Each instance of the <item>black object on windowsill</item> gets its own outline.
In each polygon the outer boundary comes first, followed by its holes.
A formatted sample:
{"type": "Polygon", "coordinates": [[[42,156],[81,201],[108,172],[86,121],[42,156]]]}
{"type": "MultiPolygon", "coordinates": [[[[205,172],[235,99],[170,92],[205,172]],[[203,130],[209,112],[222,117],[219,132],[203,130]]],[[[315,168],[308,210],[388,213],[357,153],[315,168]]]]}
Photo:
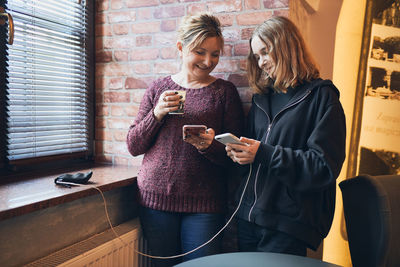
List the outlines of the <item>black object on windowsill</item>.
{"type": "Polygon", "coordinates": [[[93,172],[94,171],[90,171],[86,173],[67,174],[63,174],[54,179],[55,184],[67,187],[76,186],[80,184],[87,184],[87,183],[92,176],[93,172]]]}

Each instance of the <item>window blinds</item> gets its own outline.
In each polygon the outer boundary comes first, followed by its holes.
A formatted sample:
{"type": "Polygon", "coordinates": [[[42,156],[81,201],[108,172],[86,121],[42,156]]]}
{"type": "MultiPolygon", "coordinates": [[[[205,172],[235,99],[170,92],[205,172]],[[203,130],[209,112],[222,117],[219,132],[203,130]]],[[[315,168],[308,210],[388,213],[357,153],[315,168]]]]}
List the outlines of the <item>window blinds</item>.
{"type": "Polygon", "coordinates": [[[15,33],[13,45],[8,45],[6,90],[7,98],[7,157],[9,161],[38,157],[88,151],[89,129],[89,105],[88,93],[89,89],[87,45],[88,35],[88,14],[85,4],[70,0],[9,0],[5,10],[13,16],[15,33]]]}

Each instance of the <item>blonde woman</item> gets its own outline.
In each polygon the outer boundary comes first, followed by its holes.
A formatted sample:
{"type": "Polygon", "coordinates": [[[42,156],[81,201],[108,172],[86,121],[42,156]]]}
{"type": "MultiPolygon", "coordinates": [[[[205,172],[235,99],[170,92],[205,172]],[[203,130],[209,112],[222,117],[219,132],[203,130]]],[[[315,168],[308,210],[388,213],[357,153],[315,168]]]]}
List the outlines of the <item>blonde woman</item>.
{"type": "Polygon", "coordinates": [[[235,162],[249,167],[249,171],[243,179],[243,183],[239,190],[239,194],[246,188],[238,214],[238,243],[240,251],[259,251],[285,253],[306,256],[306,247],[316,249],[329,231],[334,214],[336,181],[345,158],[345,117],[339,98],[339,91],[330,81],[319,78],[319,71],[304,43],[303,39],[295,25],[286,17],[274,17],[257,26],[250,40],[250,51],[248,57],[248,79],[255,92],[248,118],[246,137],[240,139],[249,145],[245,146],[231,144],[226,147],[227,154],[235,162]]]}
{"type": "MultiPolygon", "coordinates": [[[[219,21],[216,17],[207,14],[184,17],[180,26],[177,46],[182,62],[180,73],[155,80],[146,91],[137,117],[128,132],[127,143],[130,152],[133,156],[144,154],[144,159],[138,177],[138,200],[140,204],[140,217],[145,236],[149,243],[152,254],[159,256],[171,256],[187,252],[203,244],[216,234],[223,225],[226,206],[226,180],[224,167],[232,164],[222,145],[214,140],[214,134],[229,132],[240,134],[243,128],[244,118],[241,102],[236,87],[230,82],[215,77],[210,74],[218,64],[224,43],[219,21]],[[208,129],[198,135],[182,136],[182,126],[193,125],[206,125],[208,129]],[[185,91],[184,114],[178,115],[169,113],[177,110],[182,100],[177,91],[185,91]]],[[[198,250],[183,257],[184,261],[192,258],[219,253],[221,245],[221,235],[212,242],[198,250]]],[[[169,266],[179,263],[182,258],[156,260],[156,266],[169,266]]]]}

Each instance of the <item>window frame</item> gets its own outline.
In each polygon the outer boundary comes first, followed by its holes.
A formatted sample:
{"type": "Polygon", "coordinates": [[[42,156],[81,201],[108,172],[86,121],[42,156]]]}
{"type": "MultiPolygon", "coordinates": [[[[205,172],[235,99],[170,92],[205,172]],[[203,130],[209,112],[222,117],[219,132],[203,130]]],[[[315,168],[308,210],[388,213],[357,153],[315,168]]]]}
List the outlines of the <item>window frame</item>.
{"type": "MultiPolygon", "coordinates": [[[[95,1],[83,0],[81,5],[86,5],[88,9],[88,38],[87,42],[88,72],[88,86],[87,90],[88,100],[88,151],[48,156],[38,157],[26,159],[16,160],[10,163],[7,158],[7,131],[6,76],[5,69],[0,71],[0,160],[0,177],[17,174],[29,171],[44,170],[52,170],[77,164],[94,162],[94,145],[95,133],[94,129],[95,123],[95,1]]],[[[6,25],[0,26],[0,61],[4,62],[0,68],[5,68],[7,48],[7,45],[3,42],[8,42],[8,21],[6,21],[6,25]]],[[[0,5],[7,13],[6,6],[7,0],[0,0],[0,5]]]]}

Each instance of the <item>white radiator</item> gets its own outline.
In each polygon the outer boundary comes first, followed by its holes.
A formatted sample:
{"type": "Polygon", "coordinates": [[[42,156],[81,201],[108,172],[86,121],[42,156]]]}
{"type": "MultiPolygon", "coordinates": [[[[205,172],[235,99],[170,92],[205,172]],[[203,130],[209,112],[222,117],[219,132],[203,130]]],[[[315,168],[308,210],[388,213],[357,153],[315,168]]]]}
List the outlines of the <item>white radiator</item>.
{"type": "Polygon", "coordinates": [[[110,230],[104,232],[44,257],[25,266],[36,267],[56,266],[65,267],[70,267],[101,266],[112,267],[116,266],[121,267],[151,267],[150,260],[134,252],[134,249],[147,253],[147,247],[141,235],[139,220],[136,219],[120,225],[114,228],[122,240],[116,238],[114,233],[110,230]]]}

